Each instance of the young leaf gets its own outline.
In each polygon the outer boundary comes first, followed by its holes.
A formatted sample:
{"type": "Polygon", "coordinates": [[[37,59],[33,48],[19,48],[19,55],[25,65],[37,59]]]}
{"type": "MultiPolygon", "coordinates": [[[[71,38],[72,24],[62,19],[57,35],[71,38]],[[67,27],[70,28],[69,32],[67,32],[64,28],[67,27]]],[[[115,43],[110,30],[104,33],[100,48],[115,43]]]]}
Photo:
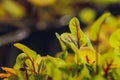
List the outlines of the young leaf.
{"type": "Polygon", "coordinates": [[[75,38],[74,39],[74,35],[73,37],[70,33],[64,33],[62,34],[61,35],[61,39],[66,45],[67,46],[72,49],[75,53],[77,53],[77,49],[78,51],[77,46],[78,46],[75,38]]]}
{"type": "Polygon", "coordinates": [[[67,46],[72,49],[75,54],[75,58],[74,58],[76,63],[78,64],[81,63],[81,60],[78,56],[78,47],[75,37],[69,33],[63,33],[61,36],[61,40],[65,43],[66,43],[67,46]]]}
{"type": "Polygon", "coordinates": [[[112,33],[109,39],[109,41],[110,45],[114,48],[119,48],[120,50],[120,29],[117,29],[116,31],[112,33]]]}
{"type": "Polygon", "coordinates": [[[64,60],[66,60],[68,56],[68,52],[69,51],[65,50],[61,52],[58,52],[55,56],[64,60]]]}
{"type": "Polygon", "coordinates": [[[78,48],[79,50],[80,46],[82,46],[86,45],[87,41],[86,42],[86,38],[80,27],[80,25],[79,20],[75,17],[71,19],[69,23],[69,28],[71,32],[71,34],[75,37],[77,41],[78,48]]]}
{"type": "Polygon", "coordinates": [[[100,31],[101,26],[102,24],[109,15],[110,17],[110,13],[104,13],[99,19],[95,21],[93,25],[91,27],[90,32],[90,36],[91,40],[96,41],[98,35],[100,31]]]}
{"type": "Polygon", "coordinates": [[[89,39],[88,38],[81,29],[80,26],[79,20],[75,17],[71,19],[69,23],[69,28],[71,32],[72,35],[74,36],[77,43],[78,50],[81,46],[86,46],[87,43],[87,46],[93,48],[91,43],[89,39]]]}
{"type": "Polygon", "coordinates": [[[18,43],[14,44],[14,46],[21,50],[26,54],[29,59],[28,62],[30,62],[32,65],[33,72],[36,73],[35,63],[34,62],[37,58],[37,53],[26,46],[22,44],[18,43]]]}
{"type": "Polygon", "coordinates": [[[44,63],[45,65],[45,61],[43,60],[41,60],[40,64],[38,66],[38,71],[36,71],[40,74],[42,74],[44,63]]]}
{"type": "Polygon", "coordinates": [[[21,68],[23,68],[23,64],[24,64],[26,59],[28,59],[27,55],[24,53],[22,53],[18,55],[16,59],[16,62],[14,66],[14,69],[19,70],[21,68]]]}
{"type": "Polygon", "coordinates": [[[65,60],[68,54],[67,47],[63,41],[61,40],[61,36],[57,33],[56,32],[56,37],[57,37],[60,43],[62,50],[63,51],[59,53],[58,52],[56,56],[64,60],[65,60]]]}
{"type": "MultiPolygon", "coordinates": [[[[36,72],[39,73],[40,67],[39,65],[42,63],[44,63],[42,60],[42,58],[39,54],[34,62],[36,72]]],[[[42,64],[42,66],[43,66],[43,65],[42,64]]]]}
{"type": "Polygon", "coordinates": [[[31,60],[35,60],[37,57],[37,53],[26,46],[20,43],[15,43],[14,46],[23,51],[31,60]]]}
{"type": "Polygon", "coordinates": [[[54,80],[62,80],[62,76],[63,74],[60,70],[59,68],[62,68],[60,67],[65,68],[66,67],[66,63],[61,59],[60,58],[56,58],[49,56],[47,56],[46,62],[47,66],[46,64],[47,74],[54,80]],[[53,68],[54,68],[54,69],[53,70],[53,68]]]}
{"type": "Polygon", "coordinates": [[[66,64],[63,60],[59,58],[55,58],[50,56],[47,56],[47,58],[48,62],[52,63],[57,67],[65,67],[66,65],[66,64]]]}
{"type": "Polygon", "coordinates": [[[83,65],[83,68],[80,72],[78,77],[76,77],[76,80],[91,80],[91,77],[88,69],[86,65],[83,65]]]}
{"type": "Polygon", "coordinates": [[[34,69],[36,73],[39,73],[39,66],[41,62],[41,60],[42,60],[40,55],[37,55],[36,61],[35,59],[32,63],[30,60],[31,59],[27,59],[25,62],[25,63],[31,71],[34,71],[34,69]],[[34,64],[34,68],[33,66],[34,64]]]}
{"type": "Polygon", "coordinates": [[[120,58],[117,54],[112,51],[110,51],[106,53],[102,56],[102,61],[103,59],[102,63],[105,68],[107,67],[107,65],[111,63],[112,60],[112,63],[110,67],[110,69],[116,68],[120,68],[120,58]]]}
{"type": "Polygon", "coordinates": [[[8,73],[13,75],[17,75],[16,71],[12,68],[4,67],[2,67],[2,70],[6,71],[8,73]]]}
{"type": "Polygon", "coordinates": [[[19,71],[16,73],[18,73],[17,77],[18,75],[18,80],[27,80],[26,77],[26,75],[24,71],[19,71]]]}
{"type": "Polygon", "coordinates": [[[92,64],[96,63],[96,53],[94,49],[87,47],[81,47],[79,50],[78,55],[84,63],[88,64],[92,64]]]}
{"type": "Polygon", "coordinates": [[[60,38],[60,35],[57,33],[55,33],[55,34],[59,41],[62,49],[63,51],[67,49],[67,48],[63,42],[60,38]]]}
{"type": "Polygon", "coordinates": [[[112,73],[111,77],[115,78],[112,80],[120,80],[120,68],[115,69],[114,71],[112,71],[111,75],[112,73]]]}
{"type": "Polygon", "coordinates": [[[120,56],[120,51],[119,47],[117,48],[115,48],[114,51],[116,55],[120,56]]]}
{"type": "Polygon", "coordinates": [[[77,42],[74,36],[69,33],[65,33],[61,34],[61,39],[64,43],[68,44],[71,43],[75,45],[75,47],[78,47],[77,42]]]}

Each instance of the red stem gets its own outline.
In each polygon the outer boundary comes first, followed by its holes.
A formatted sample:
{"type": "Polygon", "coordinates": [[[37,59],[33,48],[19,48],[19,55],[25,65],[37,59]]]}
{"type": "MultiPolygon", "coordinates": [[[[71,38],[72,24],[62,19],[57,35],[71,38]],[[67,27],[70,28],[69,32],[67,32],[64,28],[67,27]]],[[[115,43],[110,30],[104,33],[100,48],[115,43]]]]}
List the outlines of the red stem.
{"type": "Polygon", "coordinates": [[[75,25],[73,24],[76,28],[77,34],[77,39],[78,49],[80,49],[80,39],[78,31],[78,27],[76,19],[75,21],[75,25]]]}
{"type": "Polygon", "coordinates": [[[24,67],[26,78],[26,80],[29,80],[29,78],[28,74],[25,63],[24,62],[24,67]]]}
{"type": "Polygon", "coordinates": [[[86,55],[86,60],[89,65],[89,61],[90,61],[88,57],[88,55],[86,55]]]}
{"type": "Polygon", "coordinates": [[[30,57],[30,60],[32,64],[34,73],[36,73],[35,68],[34,62],[30,57]]]}
{"type": "Polygon", "coordinates": [[[98,54],[99,42],[99,32],[96,40],[96,73],[97,75],[99,70],[98,69],[98,54]]]}
{"type": "Polygon", "coordinates": [[[31,61],[34,73],[36,73],[35,69],[34,60],[33,60],[28,56],[30,55],[27,55],[30,60],[31,61]]]}
{"type": "Polygon", "coordinates": [[[77,35],[77,37],[78,43],[77,41],[78,45],[78,49],[80,49],[80,40],[78,30],[78,26],[76,22],[77,35]]]}
{"type": "Polygon", "coordinates": [[[99,40],[100,36],[100,32],[101,28],[100,28],[97,35],[96,44],[96,73],[97,75],[99,70],[98,67],[98,54],[99,50],[98,52],[99,46],[100,38],[99,40]]]}
{"type": "Polygon", "coordinates": [[[105,68],[103,67],[104,72],[105,74],[106,79],[108,75],[108,71],[109,71],[111,66],[113,62],[113,61],[112,59],[110,63],[107,63],[107,68],[105,68]]]}

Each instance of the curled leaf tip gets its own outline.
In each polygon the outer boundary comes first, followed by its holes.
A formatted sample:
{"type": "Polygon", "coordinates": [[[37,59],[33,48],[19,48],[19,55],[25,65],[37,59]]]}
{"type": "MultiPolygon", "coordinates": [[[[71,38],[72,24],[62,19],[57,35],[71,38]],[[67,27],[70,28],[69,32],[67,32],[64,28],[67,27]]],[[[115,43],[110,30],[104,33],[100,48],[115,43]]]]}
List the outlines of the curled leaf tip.
{"type": "Polygon", "coordinates": [[[14,46],[23,51],[23,52],[27,50],[30,50],[28,47],[20,43],[15,43],[14,46]]]}
{"type": "Polygon", "coordinates": [[[23,44],[19,43],[15,43],[14,46],[17,47],[23,44]]]}
{"type": "Polygon", "coordinates": [[[55,35],[58,36],[59,35],[56,31],[55,35]]]}

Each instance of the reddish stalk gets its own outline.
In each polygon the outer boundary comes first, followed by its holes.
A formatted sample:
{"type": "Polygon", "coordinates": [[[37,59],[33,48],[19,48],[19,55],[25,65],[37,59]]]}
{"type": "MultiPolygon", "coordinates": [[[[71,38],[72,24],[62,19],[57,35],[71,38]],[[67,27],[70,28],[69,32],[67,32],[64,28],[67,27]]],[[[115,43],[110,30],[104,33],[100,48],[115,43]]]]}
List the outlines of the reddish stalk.
{"type": "Polygon", "coordinates": [[[28,72],[27,71],[25,63],[24,62],[24,66],[23,66],[25,71],[26,79],[27,80],[29,80],[28,72]]]}
{"type": "MultiPolygon", "coordinates": [[[[77,42],[78,47],[76,48],[80,49],[80,39],[78,31],[78,27],[79,27],[77,24],[76,18],[75,20],[75,24],[72,25],[75,26],[76,30],[77,42]]],[[[77,63],[78,65],[78,60],[77,63]]]]}
{"type": "Polygon", "coordinates": [[[31,60],[31,61],[33,68],[34,73],[36,73],[35,68],[34,61],[31,60]]]}
{"type": "Polygon", "coordinates": [[[86,55],[86,60],[89,65],[90,62],[88,61],[90,61],[88,57],[88,55],[86,55]]]}
{"type": "Polygon", "coordinates": [[[107,67],[105,68],[103,67],[104,72],[105,74],[105,78],[109,77],[108,76],[108,71],[109,71],[111,66],[113,62],[113,61],[112,59],[110,63],[107,63],[107,67]]]}
{"type": "Polygon", "coordinates": [[[76,28],[76,33],[77,31],[76,36],[77,34],[77,39],[78,49],[80,49],[80,39],[78,31],[78,27],[80,26],[77,25],[77,21],[75,19],[75,24],[73,24],[76,28]]]}
{"type": "Polygon", "coordinates": [[[76,25],[77,34],[77,38],[78,42],[77,41],[78,47],[79,50],[80,48],[80,40],[78,31],[78,27],[77,23],[75,23],[76,25]]]}
{"type": "Polygon", "coordinates": [[[98,66],[98,54],[99,42],[99,32],[96,40],[96,73],[97,75],[99,71],[98,66]]]}
{"type": "Polygon", "coordinates": [[[68,36],[72,42],[76,45],[74,41],[69,34],[68,36]]]}
{"type": "Polygon", "coordinates": [[[34,74],[35,73],[36,73],[35,69],[34,60],[33,60],[28,56],[30,55],[27,55],[30,60],[32,64],[34,74]]]}
{"type": "Polygon", "coordinates": [[[100,73],[99,72],[98,63],[98,54],[99,50],[98,52],[99,46],[100,38],[100,34],[101,26],[98,31],[96,42],[96,48],[95,46],[96,52],[96,74],[100,73]]]}

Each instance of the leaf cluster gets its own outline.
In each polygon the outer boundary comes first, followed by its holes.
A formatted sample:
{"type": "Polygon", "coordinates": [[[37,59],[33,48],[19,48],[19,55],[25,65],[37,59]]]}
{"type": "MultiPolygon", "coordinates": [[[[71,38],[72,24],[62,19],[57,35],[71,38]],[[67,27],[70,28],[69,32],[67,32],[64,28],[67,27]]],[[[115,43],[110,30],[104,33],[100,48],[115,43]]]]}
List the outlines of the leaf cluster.
{"type": "Polygon", "coordinates": [[[0,77],[5,79],[3,80],[120,80],[120,35],[119,37],[120,29],[118,24],[116,27],[109,27],[114,29],[113,31],[109,31],[103,23],[105,24],[109,23],[106,21],[109,17],[113,16],[109,13],[104,13],[101,17],[94,22],[93,25],[86,29],[85,28],[85,32],[80,28],[80,24],[79,20],[75,17],[70,20],[69,25],[70,32],[66,32],[61,34],[56,33],[56,37],[57,37],[60,43],[62,50],[62,51],[57,54],[56,57],[48,56],[50,55],[44,56],[42,56],[26,46],[20,43],[15,43],[14,46],[21,50],[24,53],[21,53],[17,56],[15,65],[11,68],[3,67],[1,68],[7,73],[0,73],[0,77]],[[111,33],[106,33],[108,31],[111,33]]]}

